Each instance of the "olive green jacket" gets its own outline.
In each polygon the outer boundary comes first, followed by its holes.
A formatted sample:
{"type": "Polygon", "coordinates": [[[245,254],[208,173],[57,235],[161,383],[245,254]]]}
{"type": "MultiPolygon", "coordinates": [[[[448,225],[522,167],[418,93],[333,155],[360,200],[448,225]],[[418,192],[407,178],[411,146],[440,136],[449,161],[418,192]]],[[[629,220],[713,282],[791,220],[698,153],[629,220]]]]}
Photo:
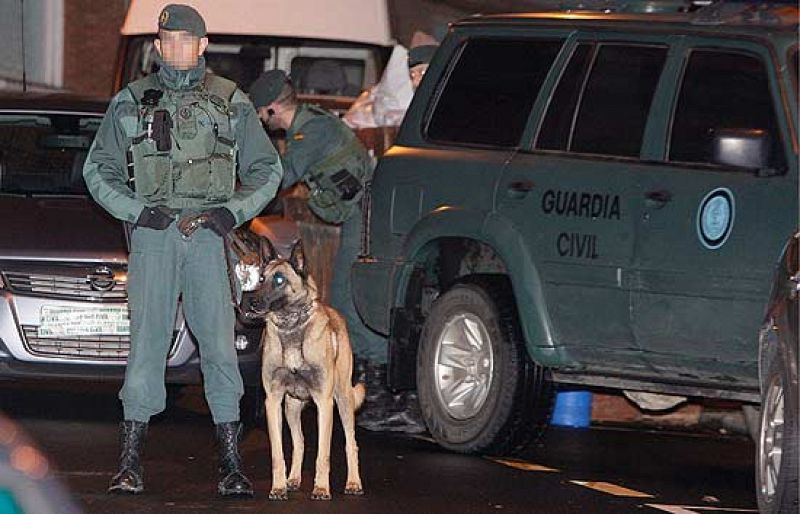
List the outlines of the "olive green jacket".
{"type": "Polygon", "coordinates": [[[302,179],[310,167],[326,158],[355,136],[350,128],[339,119],[330,113],[323,113],[322,109],[308,104],[299,104],[291,124],[286,133],[287,150],[281,158],[284,170],[282,189],[286,189],[292,186],[302,179]]]}
{"type": "MultiPolygon", "coordinates": [[[[134,223],[145,206],[128,185],[128,179],[126,153],[139,129],[137,103],[128,88],[124,88],[112,99],[88,155],[83,171],[83,175],[89,190],[96,201],[117,219],[134,223]]],[[[275,195],[283,177],[283,171],[279,156],[263,130],[259,119],[249,99],[242,91],[237,89],[231,99],[232,123],[235,127],[235,137],[238,148],[238,172],[239,184],[231,199],[216,206],[228,208],[234,216],[238,225],[257,215],[275,195]]],[[[205,61],[201,58],[197,67],[186,71],[179,71],[162,63],[158,76],[160,82],[165,89],[177,90],[195,88],[202,80],[205,73],[205,61]]]]}

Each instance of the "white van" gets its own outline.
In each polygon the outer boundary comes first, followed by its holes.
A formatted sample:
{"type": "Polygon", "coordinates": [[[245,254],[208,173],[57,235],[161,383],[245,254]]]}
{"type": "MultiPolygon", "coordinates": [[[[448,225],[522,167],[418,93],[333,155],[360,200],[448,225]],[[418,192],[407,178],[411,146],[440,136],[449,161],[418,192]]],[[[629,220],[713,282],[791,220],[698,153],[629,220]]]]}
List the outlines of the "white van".
{"type": "MultiPolygon", "coordinates": [[[[390,54],[393,43],[390,33],[388,9],[385,0],[338,0],[334,2],[319,0],[184,0],[185,4],[195,7],[205,19],[210,44],[205,54],[208,68],[216,74],[235,81],[245,91],[261,72],[275,68],[284,70],[290,75],[302,100],[311,100],[331,109],[346,109],[362,91],[378,81],[390,54]]],[[[127,16],[121,30],[122,38],[118,58],[114,91],[156,69],[154,41],[158,16],[167,0],[131,0],[127,16]]]]}

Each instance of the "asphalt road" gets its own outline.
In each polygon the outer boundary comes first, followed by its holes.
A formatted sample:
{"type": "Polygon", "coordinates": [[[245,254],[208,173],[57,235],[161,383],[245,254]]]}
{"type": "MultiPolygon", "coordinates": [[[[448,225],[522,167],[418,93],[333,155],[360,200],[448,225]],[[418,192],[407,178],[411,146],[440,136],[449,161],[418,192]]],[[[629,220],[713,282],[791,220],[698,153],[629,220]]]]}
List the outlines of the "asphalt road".
{"type": "Polygon", "coordinates": [[[186,388],[172,396],[168,412],[152,421],[144,457],[146,492],[136,497],[107,496],[105,488],[114,471],[117,455],[117,423],[120,410],[115,395],[116,386],[105,384],[16,383],[0,387],[0,409],[19,422],[50,458],[59,478],[65,482],[86,513],[275,513],[323,512],[328,513],[464,513],[642,513],[707,514],[756,511],[753,489],[753,443],[744,437],[709,434],[672,433],[605,427],[586,429],[553,429],[516,459],[505,461],[488,457],[459,455],[444,451],[427,438],[357,430],[365,497],[343,496],[345,474],[342,430],[335,428],[331,458],[333,501],[323,502],[310,500],[316,454],[313,410],[308,408],[304,416],[307,444],[301,491],[292,493],[286,503],[267,500],[270,483],[268,439],[264,430],[250,430],[243,443],[243,458],[256,488],[256,498],[244,500],[217,499],[212,425],[198,388],[186,388]]]}

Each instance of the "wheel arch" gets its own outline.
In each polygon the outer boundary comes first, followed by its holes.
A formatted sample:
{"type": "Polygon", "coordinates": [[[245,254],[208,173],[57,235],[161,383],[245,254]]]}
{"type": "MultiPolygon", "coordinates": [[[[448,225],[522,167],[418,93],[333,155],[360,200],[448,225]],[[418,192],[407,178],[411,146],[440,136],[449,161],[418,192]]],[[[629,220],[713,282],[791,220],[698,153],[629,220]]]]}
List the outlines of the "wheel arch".
{"type": "Polygon", "coordinates": [[[415,361],[420,327],[433,300],[455,283],[472,274],[505,274],[511,283],[518,317],[528,355],[535,362],[543,366],[561,366],[568,360],[555,342],[539,273],[533,257],[525,244],[524,238],[507,219],[485,212],[449,207],[435,210],[416,224],[405,240],[398,258],[400,265],[393,284],[390,347],[390,382],[401,388],[409,388],[410,361],[415,361]]]}

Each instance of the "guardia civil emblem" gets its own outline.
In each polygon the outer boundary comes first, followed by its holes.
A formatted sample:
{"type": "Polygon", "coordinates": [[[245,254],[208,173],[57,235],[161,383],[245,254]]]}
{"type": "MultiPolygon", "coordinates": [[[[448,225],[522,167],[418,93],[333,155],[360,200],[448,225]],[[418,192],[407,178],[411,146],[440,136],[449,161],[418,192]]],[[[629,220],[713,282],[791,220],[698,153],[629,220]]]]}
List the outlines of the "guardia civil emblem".
{"type": "Polygon", "coordinates": [[[162,25],[166,24],[169,18],[169,13],[166,9],[162,11],[162,12],[159,19],[159,23],[162,25]]]}
{"type": "Polygon", "coordinates": [[[735,207],[733,193],[728,188],[717,188],[706,194],[699,206],[697,216],[697,234],[702,245],[709,249],[717,249],[725,243],[731,232],[735,215],[735,207]]]}

